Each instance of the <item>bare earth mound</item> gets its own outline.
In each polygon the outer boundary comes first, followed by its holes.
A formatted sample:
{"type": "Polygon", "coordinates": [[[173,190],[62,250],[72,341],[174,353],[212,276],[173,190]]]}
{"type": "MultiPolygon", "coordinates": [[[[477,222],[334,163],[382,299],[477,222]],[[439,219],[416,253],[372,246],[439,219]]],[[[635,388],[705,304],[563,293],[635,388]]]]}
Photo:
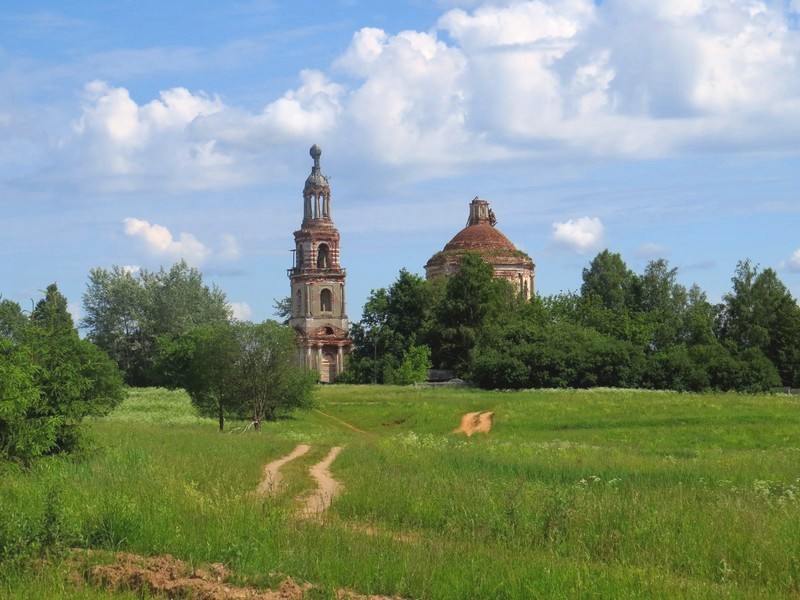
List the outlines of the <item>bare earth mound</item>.
{"type": "MultiPolygon", "coordinates": [[[[178,598],[190,600],[302,600],[313,587],[309,582],[299,586],[291,577],[286,577],[277,590],[260,591],[254,588],[231,585],[229,581],[233,574],[221,564],[217,563],[193,570],[184,562],[169,555],[158,557],[147,557],[126,553],[116,553],[114,565],[88,565],[88,559],[99,554],[89,550],[75,549],[73,553],[72,563],[80,584],[85,582],[108,591],[131,591],[144,596],[163,595],[168,598],[178,598]]],[[[338,600],[403,600],[395,597],[362,595],[341,588],[337,594],[338,600]]]]}
{"type": "Polygon", "coordinates": [[[493,412],[474,412],[465,414],[462,418],[460,426],[455,433],[465,433],[468,437],[475,433],[487,433],[492,429],[493,423],[493,412]]]}
{"type": "Polygon", "coordinates": [[[115,564],[89,566],[85,564],[87,558],[92,555],[91,551],[75,551],[83,554],[76,557],[76,569],[89,584],[111,591],[129,590],[136,593],[161,594],[169,598],[184,598],[194,600],[301,600],[310,585],[300,586],[287,576],[277,591],[260,591],[254,588],[232,586],[227,582],[232,575],[223,565],[216,563],[203,568],[191,569],[186,563],[169,555],[158,557],[144,557],[127,553],[117,553],[115,564]]]}

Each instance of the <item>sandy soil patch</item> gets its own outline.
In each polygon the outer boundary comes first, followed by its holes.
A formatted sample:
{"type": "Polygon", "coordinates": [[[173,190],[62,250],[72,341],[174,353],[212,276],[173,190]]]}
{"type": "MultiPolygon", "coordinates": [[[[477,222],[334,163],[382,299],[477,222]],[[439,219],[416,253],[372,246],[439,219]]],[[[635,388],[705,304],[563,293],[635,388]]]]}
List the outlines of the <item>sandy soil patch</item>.
{"type": "Polygon", "coordinates": [[[319,518],[324,511],[329,507],[333,499],[341,490],[342,486],[337,480],[335,480],[329,470],[329,467],[338,455],[342,448],[337,446],[332,448],[325,459],[310,468],[309,472],[317,483],[317,488],[313,494],[305,499],[305,505],[302,515],[308,518],[319,518]]]}
{"type": "MultiPolygon", "coordinates": [[[[286,576],[276,590],[260,590],[250,587],[232,585],[230,581],[232,574],[224,565],[216,563],[193,569],[186,563],[169,555],[154,557],[146,557],[128,553],[116,553],[113,557],[115,562],[107,565],[90,565],[94,556],[107,556],[108,553],[89,550],[75,549],[72,553],[71,561],[77,585],[85,583],[110,591],[129,591],[149,597],[153,595],[191,600],[302,600],[313,587],[310,583],[298,584],[290,577],[286,576]]],[[[336,596],[338,600],[402,600],[401,598],[378,595],[364,595],[340,588],[336,596]]]]}
{"type": "Polygon", "coordinates": [[[257,489],[258,494],[266,495],[275,493],[282,479],[281,475],[279,471],[281,467],[292,460],[304,455],[310,450],[310,446],[305,444],[300,444],[289,454],[277,460],[268,463],[264,468],[264,478],[257,489]]]}
{"type": "Polygon", "coordinates": [[[493,425],[493,412],[472,412],[464,415],[461,420],[460,427],[454,432],[459,433],[465,433],[468,437],[476,433],[489,433],[493,425]]]}
{"type": "Polygon", "coordinates": [[[132,591],[138,594],[162,594],[169,598],[183,598],[195,600],[300,600],[311,586],[307,584],[300,586],[288,576],[280,585],[278,590],[261,591],[255,588],[236,586],[229,584],[232,573],[221,564],[217,563],[193,569],[184,562],[169,555],[154,557],[145,557],[127,553],[116,553],[113,565],[88,565],[87,560],[95,554],[90,551],[75,551],[73,557],[76,572],[89,584],[110,591],[132,591]]]}

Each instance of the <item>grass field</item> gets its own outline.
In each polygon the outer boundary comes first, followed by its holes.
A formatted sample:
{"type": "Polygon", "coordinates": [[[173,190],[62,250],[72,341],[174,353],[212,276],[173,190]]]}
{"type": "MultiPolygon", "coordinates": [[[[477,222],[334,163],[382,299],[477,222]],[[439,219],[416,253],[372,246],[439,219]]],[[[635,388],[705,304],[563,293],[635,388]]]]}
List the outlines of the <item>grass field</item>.
{"type": "MultiPolygon", "coordinates": [[[[456,389],[330,386],[319,389],[319,411],[304,412],[254,431],[218,434],[215,421],[197,417],[183,393],[139,389],[110,416],[87,424],[93,446],[79,459],[54,458],[38,464],[31,473],[5,467],[0,490],[0,598],[108,598],[108,594],[72,583],[63,548],[78,547],[152,555],[171,554],[193,564],[220,562],[232,569],[242,584],[273,587],[285,574],[314,584],[310,598],[334,598],[339,588],[411,598],[771,598],[800,597],[800,398],[788,396],[702,395],[613,390],[502,392],[456,389]],[[307,470],[335,445],[345,447],[330,469],[345,488],[319,522],[296,519],[297,497],[314,487],[307,470]],[[282,469],[285,486],[277,496],[254,496],[265,464],[285,455],[302,442],[312,449],[282,469]],[[494,430],[469,437],[455,433],[463,413],[494,410],[494,430]]],[[[141,597],[119,592],[116,598],[141,597]]]]}

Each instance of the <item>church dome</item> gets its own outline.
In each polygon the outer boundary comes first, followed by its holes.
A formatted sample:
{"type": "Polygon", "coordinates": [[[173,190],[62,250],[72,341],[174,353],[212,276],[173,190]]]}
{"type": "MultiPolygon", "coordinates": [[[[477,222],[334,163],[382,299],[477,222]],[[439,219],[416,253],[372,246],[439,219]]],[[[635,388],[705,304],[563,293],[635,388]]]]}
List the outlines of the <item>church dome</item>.
{"type": "Polygon", "coordinates": [[[516,248],[512,242],[495,227],[497,220],[487,201],[476,197],[470,204],[470,212],[467,225],[446,244],[443,250],[432,256],[425,266],[426,277],[430,279],[441,276],[450,276],[458,272],[464,255],[471,252],[479,254],[484,261],[492,266],[495,278],[502,278],[511,282],[525,299],[529,299],[533,293],[534,273],[535,265],[529,256],[516,248]]]}
{"type": "Polygon", "coordinates": [[[481,222],[467,226],[454,236],[444,248],[445,251],[449,251],[458,250],[462,251],[503,250],[514,252],[516,249],[512,242],[501,232],[488,223],[481,222]]]}

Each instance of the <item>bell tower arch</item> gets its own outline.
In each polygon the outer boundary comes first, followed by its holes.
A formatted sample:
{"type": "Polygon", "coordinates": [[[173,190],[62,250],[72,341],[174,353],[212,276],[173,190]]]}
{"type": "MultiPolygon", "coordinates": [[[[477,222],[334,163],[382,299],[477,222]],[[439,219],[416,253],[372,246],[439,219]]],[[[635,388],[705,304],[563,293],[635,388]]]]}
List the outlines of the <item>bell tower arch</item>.
{"type": "Polygon", "coordinates": [[[292,308],[289,323],[299,334],[299,360],[307,367],[317,371],[322,382],[333,382],[344,366],[344,359],[350,348],[348,333],[349,327],[345,302],[345,270],[341,267],[339,249],[340,235],[333,222],[331,214],[331,193],[328,180],[322,173],[320,164],[321,150],[316,144],[309,150],[314,163],[303,189],[303,217],[301,228],[294,232],[295,246],[295,263],[289,272],[292,302],[292,308]]]}

